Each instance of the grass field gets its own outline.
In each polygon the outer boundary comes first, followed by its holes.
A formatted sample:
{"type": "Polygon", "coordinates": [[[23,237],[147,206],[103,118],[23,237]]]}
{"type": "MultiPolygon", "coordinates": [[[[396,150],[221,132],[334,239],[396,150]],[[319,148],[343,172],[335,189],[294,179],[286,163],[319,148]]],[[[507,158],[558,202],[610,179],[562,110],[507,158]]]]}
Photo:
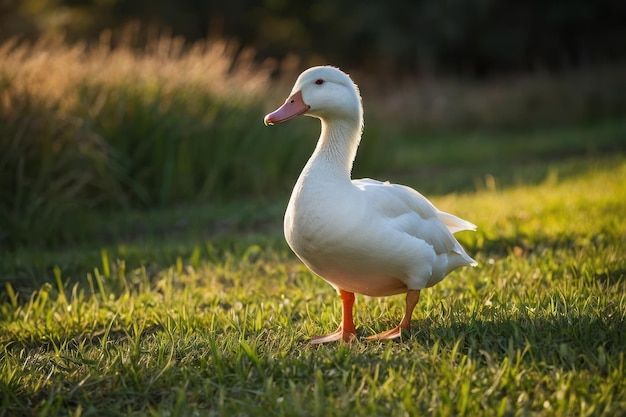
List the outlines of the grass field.
{"type": "MultiPolygon", "coordinates": [[[[576,162],[575,166],[553,164],[551,174],[539,183],[498,189],[492,184],[477,192],[445,195],[434,199],[440,206],[477,223],[479,231],[459,236],[481,266],[459,271],[431,290],[426,291],[416,311],[410,336],[401,343],[364,343],[310,347],[307,338],[333,329],[340,315],[338,298],[330,287],[307,271],[289,252],[280,238],[279,218],[263,229],[232,218],[231,227],[246,232],[244,237],[228,231],[213,239],[182,233],[168,241],[157,233],[121,243],[73,252],[70,261],[62,251],[31,256],[69,264],[76,274],[69,277],[61,267],[48,266],[52,282],[43,284],[31,294],[12,290],[21,283],[7,284],[0,308],[0,373],[1,411],[6,415],[348,415],[623,415],[626,411],[624,376],[626,341],[625,249],[626,160],[620,156],[576,162]]],[[[355,309],[360,336],[392,327],[402,314],[403,297],[380,299],[359,297],[355,309]]],[[[257,215],[263,221],[280,212],[279,208],[257,215]]]]}
{"type": "MultiPolygon", "coordinates": [[[[439,207],[476,223],[479,231],[459,233],[459,239],[480,266],[455,272],[435,288],[424,291],[415,313],[410,334],[401,342],[364,342],[310,347],[308,338],[336,329],[341,304],[331,287],[310,273],[290,252],[282,237],[282,216],[290,187],[314,144],[316,125],[299,120],[280,130],[261,127],[264,105],[255,95],[258,84],[247,85],[255,99],[244,106],[239,99],[200,93],[201,73],[195,65],[216,58],[206,52],[179,56],[170,42],[144,61],[123,55],[125,50],[99,56],[61,48],[73,78],[64,74],[60,62],[18,58],[0,47],[3,80],[0,125],[3,135],[1,214],[9,219],[0,228],[0,415],[75,416],[101,415],[207,416],[240,415],[339,416],[423,415],[566,416],[626,415],[625,370],[626,324],[626,122],[617,116],[559,127],[467,129],[461,132],[385,130],[378,120],[368,124],[354,174],[406,183],[426,193],[439,207]],[[194,85],[164,84],[161,91],[144,78],[128,85],[115,76],[138,76],[132,65],[145,69],[157,82],[182,69],[191,72],[194,85]],[[28,93],[20,74],[41,75],[46,67],[57,84],[40,82],[28,93]],[[94,74],[106,59],[116,61],[116,69],[96,80],[94,74]],[[241,133],[243,140],[233,143],[217,120],[241,133]],[[70,172],[58,183],[45,184],[48,173],[70,172]],[[75,143],[97,144],[78,159],[75,143]],[[74,172],[86,172],[89,182],[79,183],[74,172]],[[205,116],[195,106],[200,102],[212,114],[205,116]],[[23,161],[40,161],[30,172],[23,161]],[[211,143],[199,142],[208,131],[211,143]],[[27,61],[31,71],[17,71],[27,61]],[[8,233],[3,227],[21,221],[8,233]],[[95,149],[115,158],[101,158],[95,149]],[[65,196],[53,192],[69,189],[65,196]]],[[[403,297],[371,298],[358,296],[354,312],[360,338],[395,326],[403,313],[403,297]]]]}

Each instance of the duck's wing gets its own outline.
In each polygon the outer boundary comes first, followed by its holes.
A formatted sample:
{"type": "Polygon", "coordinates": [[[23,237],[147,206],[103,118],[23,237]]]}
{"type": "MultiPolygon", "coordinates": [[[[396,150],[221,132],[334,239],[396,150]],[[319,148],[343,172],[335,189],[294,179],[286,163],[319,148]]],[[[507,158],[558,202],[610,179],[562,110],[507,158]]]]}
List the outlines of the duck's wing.
{"type": "MultiPolygon", "coordinates": [[[[402,199],[406,203],[408,199],[409,206],[422,216],[428,218],[434,215],[438,217],[445,225],[451,233],[467,230],[475,231],[478,227],[470,222],[448,213],[439,210],[425,197],[417,191],[409,187],[402,185],[365,178],[352,181],[359,188],[363,190],[367,188],[370,192],[376,193],[376,187],[383,187],[378,191],[392,192],[402,199]]],[[[394,207],[389,207],[392,211],[394,207]]]]}
{"type": "Polygon", "coordinates": [[[368,179],[353,180],[353,184],[359,189],[363,191],[368,203],[380,216],[384,216],[387,223],[394,228],[426,242],[439,254],[448,252],[455,253],[462,256],[470,265],[475,261],[469,257],[454,237],[452,233],[462,230],[475,230],[476,226],[471,223],[451,214],[440,211],[425,197],[414,189],[406,186],[368,179]]]}

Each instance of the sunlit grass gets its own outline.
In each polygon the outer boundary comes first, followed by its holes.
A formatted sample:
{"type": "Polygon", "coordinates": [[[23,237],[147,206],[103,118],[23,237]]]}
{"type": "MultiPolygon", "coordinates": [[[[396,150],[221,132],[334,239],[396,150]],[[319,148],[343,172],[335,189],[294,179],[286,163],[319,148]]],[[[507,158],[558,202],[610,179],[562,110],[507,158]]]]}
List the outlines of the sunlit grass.
{"type": "MultiPolygon", "coordinates": [[[[334,329],[340,316],[339,300],[330,287],[308,271],[287,249],[280,226],[288,192],[312,148],[319,128],[313,119],[272,129],[262,126],[262,114],[282,101],[291,86],[268,81],[269,67],[260,67],[244,56],[235,67],[229,46],[219,42],[184,48],[181,40],[162,36],[137,49],[128,37],[112,43],[105,32],[99,45],[86,48],[49,37],[32,46],[4,44],[0,51],[0,248],[0,307],[0,414],[13,415],[430,415],[626,415],[624,387],[626,237],[625,124],[620,115],[622,73],[607,71],[604,79],[577,73],[560,81],[547,76],[513,89],[510,101],[503,85],[443,88],[444,107],[406,89],[393,107],[361,82],[368,113],[364,138],[353,173],[410,184],[426,194],[440,207],[478,224],[477,233],[461,232],[458,237],[481,266],[456,272],[438,286],[423,293],[409,337],[401,343],[356,343],[312,348],[308,338],[334,329]],[[539,122],[593,121],[571,127],[488,131],[479,127],[519,126],[537,116],[539,122]],[[426,127],[475,127],[479,129],[462,132],[413,131],[415,122],[426,127]]],[[[355,311],[359,337],[394,327],[402,314],[403,297],[378,298],[358,297],[355,311]]]]}
{"type": "MultiPolygon", "coordinates": [[[[29,294],[8,285],[0,306],[0,407],[9,414],[206,415],[414,415],[620,415],[626,412],[624,388],[624,352],[626,348],[625,225],[622,218],[626,210],[626,165],[622,157],[578,166],[584,174],[560,178],[557,171],[538,184],[436,197],[435,203],[478,224],[478,232],[458,235],[471,254],[480,262],[479,268],[458,270],[436,287],[425,292],[415,312],[412,333],[401,343],[365,343],[309,347],[309,337],[334,329],[340,314],[338,298],[329,286],[306,270],[290,253],[279,238],[280,230],[233,240],[193,240],[170,252],[171,261],[154,260],[160,244],[139,242],[97,251],[95,261],[83,260],[82,276],[67,277],[61,268],[52,268],[52,281],[29,294]]],[[[378,298],[358,297],[355,312],[360,337],[394,326],[402,314],[403,297],[378,298]]]]}

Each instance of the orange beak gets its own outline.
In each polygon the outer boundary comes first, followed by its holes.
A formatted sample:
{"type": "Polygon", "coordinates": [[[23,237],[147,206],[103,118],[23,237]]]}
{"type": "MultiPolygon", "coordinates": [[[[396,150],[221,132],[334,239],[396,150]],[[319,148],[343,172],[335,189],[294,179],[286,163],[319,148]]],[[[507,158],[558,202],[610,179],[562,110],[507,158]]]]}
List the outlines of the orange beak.
{"type": "Polygon", "coordinates": [[[281,123],[303,114],[309,110],[310,106],[306,105],[303,100],[301,91],[298,91],[288,98],[282,106],[273,112],[266,115],[264,119],[264,122],[266,126],[272,125],[277,123],[281,123]]]}

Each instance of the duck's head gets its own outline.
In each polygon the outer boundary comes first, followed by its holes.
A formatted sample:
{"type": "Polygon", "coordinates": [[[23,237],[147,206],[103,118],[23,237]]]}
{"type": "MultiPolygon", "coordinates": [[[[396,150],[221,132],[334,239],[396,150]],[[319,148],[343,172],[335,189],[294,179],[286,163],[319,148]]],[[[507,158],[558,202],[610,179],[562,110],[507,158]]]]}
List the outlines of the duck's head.
{"type": "Polygon", "coordinates": [[[362,109],[361,100],[358,88],[346,73],[332,66],[318,66],[306,70],[298,77],[290,95],[282,106],[273,112],[266,115],[264,121],[267,126],[283,122],[300,115],[306,115],[319,118],[329,122],[335,119],[349,119],[361,122],[362,116],[362,109]]]}

